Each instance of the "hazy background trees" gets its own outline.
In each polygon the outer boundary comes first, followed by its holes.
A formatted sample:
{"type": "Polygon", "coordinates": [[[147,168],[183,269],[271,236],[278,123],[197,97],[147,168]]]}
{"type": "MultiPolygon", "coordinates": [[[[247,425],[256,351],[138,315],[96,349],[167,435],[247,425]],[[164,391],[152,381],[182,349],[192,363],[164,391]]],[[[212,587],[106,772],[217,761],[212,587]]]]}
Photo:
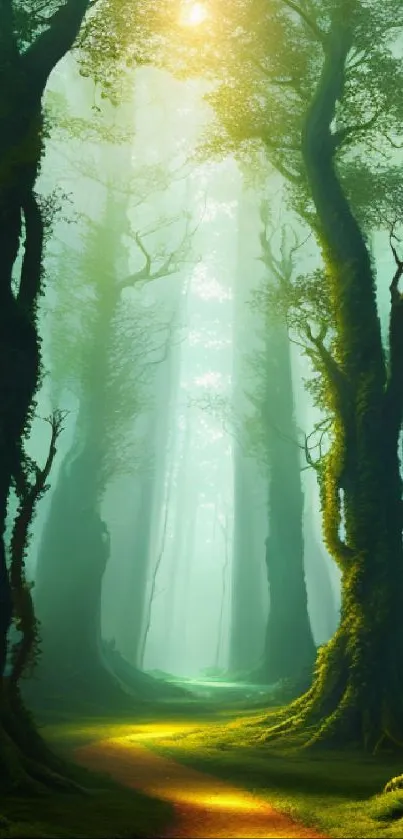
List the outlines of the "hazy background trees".
{"type": "MultiPolygon", "coordinates": [[[[55,490],[41,511],[31,553],[31,575],[36,577],[36,597],[45,633],[46,609],[52,608],[55,622],[60,614],[55,591],[63,592],[58,570],[73,571],[67,556],[76,557],[78,574],[83,562],[64,538],[58,548],[61,526],[54,512],[59,493],[59,509],[65,511],[61,490],[69,472],[72,487],[81,483],[71,477],[95,431],[90,415],[103,424],[101,451],[94,455],[98,484],[84,494],[94,500],[101,538],[96,559],[103,583],[100,622],[104,638],[129,664],[191,676],[211,667],[236,673],[257,671],[262,662],[269,602],[264,544],[270,525],[266,455],[249,449],[232,424],[204,409],[202,402],[233,400],[233,414],[250,413],[250,399],[268,362],[255,360],[256,376],[248,362],[267,326],[253,308],[252,297],[262,278],[259,193],[243,184],[243,175],[231,158],[213,165],[188,161],[193,147],[209,116],[201,101],[202,86],[175,81],[161,70],[136,70],[133,102],[117,110],[99,100],[98,136],[87,141],[87,157],[83,157],[81,139],[91,122],[94,92],[90,82],[79,78],[73,62],[54,77],[48,104],[59,116],[58,128],[49,147],[43,182],[54,180],[70,196],[49,255],[49,289],[42,308],[47,374],[41,396],[43,407],[56,404],[70,411],[52,484],[55,490]],[[145,247],[151,258],[150,277],[173,252],[177,258],[161,277],[148,284],[145,277],[119,307],[106,278],[114,274],[117,283],[128,283],[146,265],[145,247]],[[187,234],[192,233],[193,256],[183,250],[187,234]],[[99,317],[103,319],[96,344],[92,325],[99,317]],[[68,131],[73,132],[68,152],[63,141],[68,131]],[[112,342],[107,352],[105,336],[112,328],[112,342]],[[102,561],[101,540],[111,555],[102,561]],[[133,147],[126,140],[135,125],[133,147]],[[177,247],[172,248],[173,230],[177,247]]],[[[322,596],[316,569],[306,577],[312,613],[321,608],[322,596]]],[[[297,374],[297,425],[310,429],[311,417],[297,374]]],[[[30,443],[35,452],[43,450],[39,424],[30,443]]],[[[318,544],[322,544],[318,521],[309,525],[318,544]]],[[[314,630],[315,639],[326,640],[332,629],[314,630]]],[[[317,563],[326,570],[326,554],[316,549],[317,563]]],[[[57,651],[57,631],[48,633],[57,651]]],[[[309,505],[319,505],[315,489],[309,505]]],[[[79,493],[73,490],[74,504],[80,506],[79,493]]],[[[305,568],[314,566],[305,551],[305,568]]]]}
{"type": "MultiPolygon", "coordinates": [[[[78,541],[84,556],[93,555],[102,583],[88,580],[98,627],[92,638],[102,639],[130,665],[191,676],[211,667],[234,674],[256,672],[262,667],[267,620],[274,620],[274,602],[270,603],[266,567],[267,555],[278,556],[280,577],[284,574],[283,602],[276,600],[280,618],[293,613],[288,552],[298,557],[300,602],[304,602],[305,636],[321,645],[334,633],[338,622],[339,574],[322,543],[315,469],[317,447],[326,413],[304,391],[302,379],[313,377],[315,359],[296,343],[296,323],[277,329],[271,314],[286,316],[288,308],[270,294],[259,298],[259,289],[269,284],[270,268],[262,262],[260,206],[263,180],[277,231],[290,222],[301,238],[308,237],[306,195],[291,179],[299,155],[275,149],[271,161],[282,174],[275,177],[263,157],[254,159],[255,182],[233,156],[239,145],[232,111],[224,135],[215,136],[215,162],[192,156],[203,132],[210,132],[212,113],[202,98],[207,86],[203,81],[180,81],[161,70],[143,67],[122,76],[119,106],[103,98],[105,90],[79,75],[76,62],[70,58],[53,75],[46,102],[53,121],[39,186],[44,194],[57,188],[62,209],[46,261],[48,283],[40,314],[46,371],[37,412],[46,417],[54,406],[69,411],[48,495],[39,512],[28,562],[43,626],[43,664],[45,660],[45,601],[52,603],[55,627],[48,635],[58,649],[56,624],[60,617],[55,592],[63,590],[59,569],[73,571],[57,544],[61,531],[55,503],[65,512],[63,489],[70,475],[75,521],[83,498],[92,500],[99,547],[91,551],[79,534],[78,541]],[[145,267],[154,281],[126,287],[119,305],[106,281],[103,299],[102,277],[132,278],[145,267]],[[282,354],[288,378],[288,402],[280,412],[278,357],[282,354]],[[292,479],[294,483],[299,536],[289,523],[292,479]],[[205,406],[219,403],[232,409],[226,419],[205,406]],[[192,256],[182,249],[184,234],[192,234],[192,256]],[[261,411],[265,400],[276,409],[268,415],[261,411]],[[306,461],[305,435],[312,463],[306,461]],[[174,252],[178,258],[171,264],[165,262],[174,252]],[[268,549],[276,533],[276,550],[268,549]],[[292,186],[284,192],[285,175],[292,186]],[[104,336],[113,333],[109,348],[104,336]],[[54,536],[48,538],[53,517],[54,536]],[[296,221],[296,207],[304,221],[296,221]]],[[[266,662],[269,681],[292,673],[294,662],[286,664],[284,651],[292,650],[284,628],[268,632],[274,647],[266,662]]],[[[294,253],[296,295],[305,275],[314,276],[321,258],[312,238],[294,253]]],[[[46,448],[40,421],[33,426],[29,451],[42,457],[46,448]]],[[[81,573],[86,562],[63,538],[66,557],[74,556],[81,573]]],[[[86,648],[71,639],[71,668],[86,648]]],[[[343,171],[354,187],[358,174],[345,161],[343,171]]],[[[286,146],[301,114],[295,109],[295,124],[285,126],[286,146]]],[[[77,573],[76,584],[84,604],[89,601],[77,573]]],[[[363,190],[355,199],[362,213],[367,205],[363,190]]],[[[220,114],[222,90],[211,99],[220,114]]],[[[313,658],[312,640],[307,642],[307,661],[313,658]]],[[[295,648],[296,665],[305,657],[295,648]]],[[[374,216],[369,227],[377,230],[374,216]]]]}

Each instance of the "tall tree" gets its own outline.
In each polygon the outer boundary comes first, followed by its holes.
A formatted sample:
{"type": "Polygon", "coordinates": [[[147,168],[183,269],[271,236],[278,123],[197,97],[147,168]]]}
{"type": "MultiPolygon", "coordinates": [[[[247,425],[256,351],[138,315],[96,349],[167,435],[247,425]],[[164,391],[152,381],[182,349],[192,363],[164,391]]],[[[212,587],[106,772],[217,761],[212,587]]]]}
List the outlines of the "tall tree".
{"type": "MultiPolygon", "coordinates": [[[[316,655],[308,608],[305,563],[305,549],[303,529],[304,501],[301,476],[301,455],[298,445],[298,431],[295,410],[290,338],[286,319],[271,317],[266,308],[265,375],[266,383],[262,417],[266,432],[269,475],[269,535],[266,545],[266,560],[270,591],[270,610],[267,631],[266,666],[284,677],[296,677],[302,671],[311,671],[316,655]]],[[[262,259],[269,275],[265,283],[279,282],[275,271],[280,271],[281,280],[289,280],[293,264],[282,255],[281,263],[273,259],[268,239],[267,222],[267,206],[264,201],[261,206],[262,229],[261,233],[262,259]]]]}
{"type": "MultiPolygon", "coordinates": [[[[81,301],[81,322],[72,330],[68,311],[64,310],[64,335],[62,339],[60,318],[66,301],[63,294],[55,325],[55,332],[60,348],[62,368],[59,372],[74,380],[72,361],[76,360],[75,380],[71,383],[80,403],[72,448],[62,465],[59,479],[51,504],[40,547],[35,598],[43,634],[41,680],[47,675],[45,692],[49,693],[49,680],[68,698],[70,691],[84,695],[99,696],[100,686],[104,702],[120,693],[104,667],[101,648],[101,600],[102,584],[110,549],[110,539],[106,523],[102,520],[101,505],[105,491],[111,479],[123,470],[134,469],[139,458],[126,442],[137,415],[144,411],[150,368],[164,357],[171,334],[171,324],[152,322],[149,312],[124,293],[137,285],[147,283],[176,271],[180,252],[162,253],[160,248],[155,263],[147,248],[146,239],[136,230],[131,230],[128,218],[128,200],[118,200],[109,187],[104,217],[99,223],[90,222],[77,294],[81,301]],[[125,266],[123,235],[131,236],[144,262],[141,268],[120,280],[119,274],[125,266]],[[70,607],[74,601],[74,619],[70,607]]],[[[133,556],[133,561],[148,561],[146,556],[133,556]]],[[[71,283],[67,274],[70,301],[72,296],[71,283]]],[[[139,463],[139,472],[144,471],[144,464],[139,463]]]]}
{"type": "MultiPolygon", "coordinates": [[[[150,467],[139,479],[141,483],[134,553],[133,568],[134,579],[132,588],[128,592],[130,614],[131,636],[130,641],[131,647],[130,660],[134,660],[137,666],[142,666],[141,649],[145,648],[144,637],[146,621],[146,602],[147,582],[153,571],[160,547],[159,540],[165,485],[165,476],[173,443],[171,430],[175,411],[180,369],[180,346],[175,337],[179,333],[181,312],[176,293],[171,293],[176,311],[172,325],[172,340],[167,347],[166,357],[154,369],[154,392],[149,409],[143,416],[147,426],[145,447],[148,447],[150,467]],[[142,585],[138,579],[138,572],[142,568],[142,585]]],[[[175,277],[178,293],[183,288],[179,278],[175,277]]]]}
{"type": "MultiPolygon", "coordinates": [[[[231,672],[247,674],[257,671],[262,660],[268,611],[267,576],[265,572],[265,541],[268,523],[267,508],[267,470],[261,467],[261,454],[257,457],[251,456],[249,444],[241,430],[240,434],[236,433],[234,442],[233,513],[233,542],[229,665],[231,672]]],[[[239,198],[238,217],[238,244],[233,296],[233,344],[232,407],[236,429],[243,428],[243,420],[250,411],[250,403],[246,394],[246,381],[251,376],[245,360],[256,347],[256,314],[251,307],[252,293],[258,281],[256,250],[258,243],[257,227],[259,223],[258,206],[255,192],[244,187],[239,198]]]]}
{"type": "MultiPolygon", "coordinates": [[[[215,153],[242,145],[262,149],[288,185],[288,201],[309,225],[319,244],[323,268],[319,281],[311,284],[311,303],[315,296],[317,308],[329,303],[329,323],[316,333],[308,320],[305,325],[312,356],[322,377],[321,405],[331,414],[330,447],[320,467],[324,535],[327,547],[342,571],[342,604],[340,625],[333,639],[320,651],[314,683],[308,693],[284,712],[284,719],[267,733],[272,737],[299,731],[309,742],[352,741],[371,749],[403,740],[400,701],[403,690],[400,661],[403,641],[403,581],[401,481],[398,452],[403,407],[402,308],[399,286],[403,266],[392,238],[397,270],[390,284],[390,324],[387,351],[383,347],[376,296],[375,272],[366,237],[385,211],[401,221],[401,171],[384,162],[391,145],[401,134],[403,84],[401,62],[394,48],[401,28],[401,8],[397,0],[388,0],[380,5],[358,0],[273,0],[269,2],[228,0],[212,11],[202,36],[180,51],[181,69],[214,78],[217,84],[209,97],[219,119],[219,131],[210,144],[215,153]]],[[[179,30],[176,21],[170,34],[170,49],[174,54],[172,33],[179,30]]]]}
{"type": "MultiPolygon", "coordinates": [[[[249,402],[243,408],[243,433],[245,446],[249,455],[260,467],[261,482],[259,487],[266,517],[268,537],[261,536],[260,555],[265,560],[269,594],[269,611],[264,632],[264,646],[258,674],[265,683],[296,677],[303,671],[310,671],[316,656],[308,612],[304,562],[303,514],[304,500],[301,482],[301,467],[294,401],[289,337],[285,319],[272,318],[257,293],[261,279],[255,268],[254,281],[245,281],[250,287],[246,308],[249,313],[250,351],[245,353],[246,330],[235,332],[235,352],[243,362],[237,376],[241,381],[249,402]],[[253,305],[256,296],[258,305],[253,305]]],[[[243,502],[235,508],[235,525],[243,544],[242,567],[235,573],[235,581],[242,572],[244,598],[247,591],[252,592],[253,583],[261,587],[262,581],[256,573],[251,540],[247,494],[253,491],[245,469],[238,478],[240,463],[235,462],[235,488],[243,502]]],[[[263,226],[260,238],[261,250],[260,260],[264,262],[266,274],[273,274],[273,268],[267,250],[265,219],[266,203],[261,203],[261,221],[255,211],[259,200],[256,196],[253,218],[255,225],[260,222],[263,226]]],[[[254,597],[249,598],[256,622],[259,606],[259,590],[255,590],[254,597]]],[[[256,229],[251,232],[255,243],[258,239],[256,229]]],[[[274,280],[265,276],[264,285],[274,280]]],[[[244,632],[247,645],[248,631],[244,625],[244,632]]],[[[248,317],[244,311],[243,320],[248,317]]]]}
{"type": "MultiPolygon", "coordinates": [[[[229,668],[232,673],[245,676],[258,671],[263,657],[268,598],[263,594],[265,551],[264,539],[267,532],[267,486],[255,458],[245,455],[245,447],[236,440],[234,448],[234,525],[232,571],[229,668]],[[266,524],[265,532],[261,527],[256,527],[256,517],[260,526],[264,517],[266,524]]],[[[265,675],[262,667],[262,679],[266,681],[265,675]]]]}
{"type": "MultiPolygon", "coordinates": [[[[91,0],[72,0],[50,3],[45,14],[42,2],[32,2],[28,10],[25,3],[18,0],[3,0],[0,4],[0,85],[1,89],[0,126],[0,250],[2,255],[0,267],[0,608],[0,674],[4,672],[7,655],[7,638],[14,606],[18,607],[23,593],[21,576],[10,583],[6,557],[6,519],[10,487],[14,484],[22,504],[29,466],[22,446],[32,421],[33,399],[40,377],[40,341],[37,329],[37,308],[42,286],[42,260],[44,239],[48,219],[42,203],[35,190],[43,149],[42,97],[51,72],[73,45],[91,0]],[[13,597],[12,588],[15,581],[18,588],[13,597]]],[[[50,755],[24,714],[22,707],[15,697],[11,711],[4,694],[5,683],[1,681],[0,761],[3,777],[27,783],[30,776],[47,776],[44,764],[53,762],[50,755]]]]}
{"type": "MultiPolygon", "coordinates": [[[[263,660],[262,677],[267,681],[298,677],[301,672],[311,671],[316,652],[309,618],[304,558],[303,514],[304,510],[304,498],[301,480],[301,455],[295,411],[290,342],[286,319],[273,314],[267,306],[261,307],[261,296],[256,289],[252,304],[256,318],[260,318],[262,337],[260,347],[250,358],[249,372],[251,381],[247,392],[254,411],[246,421],[246,430],[249,434],[250,452],[262,461],[267,479],[268,536],[265,543],[265,555],[270,601],[263,660]]],[[[262,225],[261,238],[261,257],[268,275],[264,277],[263,288],[277,282],[276,271],[288,277],[293,265],[283,259],[279,262],[272,257],[267,236],[267,208],[264,202],[261,206],[262,225]]]]}

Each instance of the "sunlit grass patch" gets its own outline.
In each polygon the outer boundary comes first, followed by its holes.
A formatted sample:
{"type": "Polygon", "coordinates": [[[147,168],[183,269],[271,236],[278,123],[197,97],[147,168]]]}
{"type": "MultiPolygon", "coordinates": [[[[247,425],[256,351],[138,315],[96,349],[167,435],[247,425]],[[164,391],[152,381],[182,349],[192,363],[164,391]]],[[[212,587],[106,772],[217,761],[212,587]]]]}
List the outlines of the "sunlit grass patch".
{"type": "Polygon", "coordinates": [[[259,796],[284,813],[332,837],[367,837],[371,839],[386,837],[403,837],[403,793],[378,794],[390,777],[402,770],[397,757],[374,758],[364,757],[354,752],[324,752],[312,754],[262,744],[271,716],[267,712],[248,716],[226,724],[201,725],[198,731],[185,733],[179,738],[154,740],[149,744],[152,748],[165,755],[243,787],[259,796]]]}
{"type": "Polygon", "coordinates": [[[291,817],[317,829],[328,836],[376,839],[403,837],[403,792],[379,794],[388,780],[401,772],[401,764],[397,758],[365,758],[354,752],[322,752],[312,755],[262,744],[268,726],[281,709],[251,712],[230,721],[218,718],[209,721],[196,715],[182,719],[106,719],[69,720],[46,728],[52,740],[68,751],[74,746],[107,739],[122,744],[137,743],[237,786],[258,796],[291,817]]]}
{"type": "Polygon", "coordinates": [[[194,719],[190,726],[178,726],[178,730],[165,737],[161,736],[160,742],[162,746],[164,740],[174,741],[186,749],[198,748],[200,744],[200,739],[202,735],[203,749],[213,749],[226,750],[236,747],[249,747],[254,744],[258,745],[261,741],[267,726],[267,721],[273,717],[273,723],[275,722],[277,708],[263,713],[259,711],[239,716],[234,719],[227,719],[209,722],[206,726],[205,720],[194,719]]]}
{"type": "Polygon", "coordinates": [[[124,735],[127,731],[131,723],[125,722],[113,722],[109,719],[105,720],[94,720],[87,720],[82,722],[76,721],[57,723],[44,727],[44,732],[46,739],[63,747],[64,743],[70,747],[101,739],[117,738],[124,735]]]}
{"type": "Polygon", "coordinates": [[[176,720],[154,721],[149,720],[141,721],[132,718],[113,722],[110,718],[98,719],[92,720],[78,720],[64,721],[44,726],[43,732],[47,740],[57,748],[70,751],[74,748],[82,745],[105,740],[116,742],[124,740],[133,740],[146,744],[152,740],[176,739],[180,740],[199,730],[205,724],[205,720],[180,722],[176,720]]]}

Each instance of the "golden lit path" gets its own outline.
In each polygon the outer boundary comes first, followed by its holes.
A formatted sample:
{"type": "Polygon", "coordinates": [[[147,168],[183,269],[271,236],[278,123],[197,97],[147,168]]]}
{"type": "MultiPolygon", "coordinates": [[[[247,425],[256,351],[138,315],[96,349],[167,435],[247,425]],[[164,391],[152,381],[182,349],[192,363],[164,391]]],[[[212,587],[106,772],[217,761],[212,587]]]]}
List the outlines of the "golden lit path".
{"type": "Polygon", "coordinates": [[[146,748],[144,744],[147,740],[165,738],[169,735],[195,727],[183,725],[169,727],[160,725],[135,728],[125,735],[99,741],[79,748],[74,751],[75,760],[88,768],[107,773],[120,783],[173,803],[175,815],[173,823],[160,838],[216,839],[236,837],[251,839],[320,839],[320,833],[294,822],[291,818],[276,811],[265,801],[238,787],[154,753],[146,748]]]}

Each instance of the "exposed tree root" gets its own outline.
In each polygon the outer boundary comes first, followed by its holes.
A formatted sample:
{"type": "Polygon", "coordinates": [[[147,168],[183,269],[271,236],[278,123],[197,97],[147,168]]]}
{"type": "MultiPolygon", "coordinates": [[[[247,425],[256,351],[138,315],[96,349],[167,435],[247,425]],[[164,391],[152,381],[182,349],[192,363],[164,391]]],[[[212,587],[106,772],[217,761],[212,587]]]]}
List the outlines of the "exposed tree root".
{"type": "Polygon", "coordinates": [[[23,761],[28,775],[50,790],[55,790],[71,792],[77,792],[83,795],[87,795],[91,793],[72,779],[67,776],[62,775],[54,771],[43,764],[37,762],[29,758],[24,757],[23,761]]]}
{"type": "Polygon", "coordinates": [[[1,700],[0,731],[0,773],[3,787],[16,794],[45,795],[55,789],[86,794],[86,789],[69,777],[69,766],[60,758],[52,752],[40,735],[29,712],[24,707],[18,692],[13,691],[11,697],[7,691],[7,685],[3,684],[1,700]]]}
{"type": "Polygon", "coordinates": [[[21,752],[0,724],[0,773],[3,787],[16,792],[22,791],[34,794],[43,794],[44,790],[42,786],[29,775],[23,762],[23,758],[21,752]]]}
{"type": "Polygon", "coordinates": [[[329,644],[319,653],[314,682],[310,690],[289,705],[267,716],[265,722],[267,727],[258,741],[268,743],[280,740],[285,746],[290,745],[306,748],[330,748],[352,746],[374,754],[384,749],[403,750],[403,706],[399,700],[403,693],[403,678],[396,669],[388,673],[388,659],[384,656],[384,668],[379,675],[375,673],[366,682],[362,674],[366,672],[362,666],[357,654],[362,652],[357,644],[354,648],[356,659],[351,656],[347,641],[347,635],[341,627],[329,644]]]}

